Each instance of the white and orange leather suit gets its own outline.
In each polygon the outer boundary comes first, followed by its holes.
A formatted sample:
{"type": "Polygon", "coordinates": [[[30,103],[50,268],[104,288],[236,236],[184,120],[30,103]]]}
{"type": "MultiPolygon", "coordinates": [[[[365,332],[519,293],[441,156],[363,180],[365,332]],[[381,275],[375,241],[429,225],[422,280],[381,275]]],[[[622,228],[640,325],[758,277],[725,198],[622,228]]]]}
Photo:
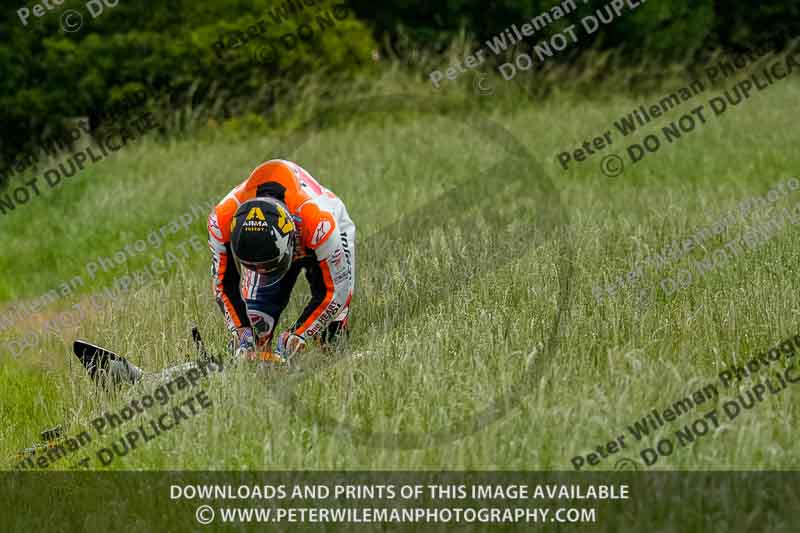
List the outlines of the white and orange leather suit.
{"type": "Polygon", "coordinates": [[[321,185],[305,170],[293,162],[282,160],[270,160],[257,167],[246,180],[230,191],[212,211],[208,219],[209,245],[212,252],[213,290],[230,330],[239,333],[251,327],[258,349],[268,350],[281,314],[286,306],[300,271],[304,269],[312,297],[290,331],[305,340],[316,337],[325,342],[346,328],[355,279],[355,227],[342,201],[333,193],[321,185]],[[295,250],[292,265],[286,275],[273,285],[267,285],[263,276],[236,263],[230,246],[231,222],[241,203],[256,197],[269,197],[279,200],[287,207],[295,222],[295,250]]]}

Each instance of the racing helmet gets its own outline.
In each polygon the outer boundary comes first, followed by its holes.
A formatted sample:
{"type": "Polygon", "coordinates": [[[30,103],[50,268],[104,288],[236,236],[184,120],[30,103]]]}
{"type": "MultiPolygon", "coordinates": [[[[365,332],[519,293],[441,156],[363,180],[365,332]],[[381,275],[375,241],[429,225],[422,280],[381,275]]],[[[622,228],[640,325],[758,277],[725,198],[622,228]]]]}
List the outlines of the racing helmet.
{"type": "Polygon", "coordinates": [[[231,222],[231,248],[237,263],[266,277],[266,285],[277,283],[288,271],[291,265],[295,246],[296,233],[294,221],[287,207],[278,200],[271,198],[255,198],[240,204],[231,222]]]}

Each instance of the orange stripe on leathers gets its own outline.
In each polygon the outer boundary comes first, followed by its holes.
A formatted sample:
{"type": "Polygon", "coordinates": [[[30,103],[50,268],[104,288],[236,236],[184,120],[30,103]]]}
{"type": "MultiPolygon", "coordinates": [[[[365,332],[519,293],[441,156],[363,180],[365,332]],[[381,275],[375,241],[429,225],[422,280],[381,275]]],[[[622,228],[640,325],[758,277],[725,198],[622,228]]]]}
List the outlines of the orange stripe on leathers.
{"type": "Polygon", "coordinates": [[[335,292],[327,261],[322,261],[320,265],[327,290],[326,298],[300,327],[294,332],[298,335],[302,335],[316,320],[328,306],[332,300],[335,292]]]}

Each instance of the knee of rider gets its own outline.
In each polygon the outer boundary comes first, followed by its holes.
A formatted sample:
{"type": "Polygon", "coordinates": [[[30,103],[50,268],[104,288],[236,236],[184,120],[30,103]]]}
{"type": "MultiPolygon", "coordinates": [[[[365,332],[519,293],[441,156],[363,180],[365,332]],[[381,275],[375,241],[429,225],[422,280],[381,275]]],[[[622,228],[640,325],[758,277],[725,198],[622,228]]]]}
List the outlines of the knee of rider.
{"type": "Polygon", "coordinates": [[[259,310],[249,309],[248,314],[253,330],[257,346],[262,347],[269,344],[272,338],[274,331],[275,321],[272,316],[259,310]]]}

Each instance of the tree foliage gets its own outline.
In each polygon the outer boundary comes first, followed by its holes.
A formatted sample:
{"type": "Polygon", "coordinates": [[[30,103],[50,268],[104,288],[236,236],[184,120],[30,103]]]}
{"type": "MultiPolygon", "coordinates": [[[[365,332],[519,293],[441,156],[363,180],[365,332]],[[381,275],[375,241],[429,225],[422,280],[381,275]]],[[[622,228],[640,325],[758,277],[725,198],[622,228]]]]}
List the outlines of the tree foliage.
{"type": "MultiPolygon", "coordinates": [[[[82,1],[68,0],[39,18],[31,15],[24,26],[14,10],[5,9],[0,20],[0,117],[4,126],[0,138],[0,170],[13,163],[14,155],[63,129],[66,118],[89,116],[93,128],[101,123],[108,110],[138,94],[154,95],[167,90],[172,105],[195,104],[223,90],[232,98],[249,98],[275,78],[291,81],[314,69],[346,73],[368,65],[377,42],[397,44],[398,28],[418,46],[441,51],[462,31],[481,42],[514,24],[522,23],[560,3],[555,0],[386,0],[351,0],[346,4],[336,0],[143,0],[118,2],[93,18],[82,1]],[[69,33],[61,25],[63,14],[71,8],[83,15],[82,29],[69,33]],[[297,34],[303,23],[314,32],[297,34]],[[340,17],[331,16],[337,5],[340,17]]],[[[718,0],[641,0],[641,7],[625,13],[596,33],[580,48],[618,49],[632,61],[691,60],[696,51],[709,46],[738,49],[778,36],[786,41],[800,31],[800,2],[770,0],[756,4],[718,0]]],[[[576,1],[579,10],[546,30],[542,38],[606,5],[605,0],[576,1]]]]}

